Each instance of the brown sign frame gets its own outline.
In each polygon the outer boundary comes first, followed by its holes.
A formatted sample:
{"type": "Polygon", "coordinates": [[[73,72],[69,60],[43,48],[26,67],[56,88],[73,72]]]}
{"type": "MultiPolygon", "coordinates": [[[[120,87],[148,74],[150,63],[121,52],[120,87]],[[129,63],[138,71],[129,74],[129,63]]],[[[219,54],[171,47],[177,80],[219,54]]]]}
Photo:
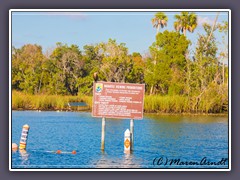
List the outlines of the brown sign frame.
{"type": "Polygon", "coordinates": [[[92,112],[92,117],[106,118],[127,119],[143,119],[144,100],[145,90],[145,84],[125,83],[109,82],[105,82],[99,81],[93,83],[93,89],[92,112]],[[115,109],[120,109],[120,111],[118,111],[124,113],[120,115],[114,115],[114,112],[118,112],[113,110],[114,111],[108,110],[110,109],[114,109],[115,106],[117,108],[115,109]],[[98,112],[102,110],[105,111],[107,107],[107,113],[100,113],[98,112]],[[102,107],[98,107],[101,105],[102,103],[102,107]],[[126,113],[126,115],[123,114],[126,113]]]}

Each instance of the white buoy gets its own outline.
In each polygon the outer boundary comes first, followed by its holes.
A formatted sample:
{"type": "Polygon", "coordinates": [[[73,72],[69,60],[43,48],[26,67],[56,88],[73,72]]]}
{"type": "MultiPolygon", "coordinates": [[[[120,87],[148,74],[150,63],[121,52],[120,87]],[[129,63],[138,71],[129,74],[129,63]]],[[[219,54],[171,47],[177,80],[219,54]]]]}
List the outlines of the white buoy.
{"type": "Polygon", "coordinates": [[[22,132],[20,142],[19,149],[21,150],[25,150],[26,149],[27,141],[28,132],[30,127],[28,126],[30,125],[25,124],[22,129],[22,132]]]}
{"type": "Polygon", "coordinates": [[[131,143],[130,134],[131,134],[128,128],[124,133],[124,153],[129,154],[131,149],[131,143]]]}

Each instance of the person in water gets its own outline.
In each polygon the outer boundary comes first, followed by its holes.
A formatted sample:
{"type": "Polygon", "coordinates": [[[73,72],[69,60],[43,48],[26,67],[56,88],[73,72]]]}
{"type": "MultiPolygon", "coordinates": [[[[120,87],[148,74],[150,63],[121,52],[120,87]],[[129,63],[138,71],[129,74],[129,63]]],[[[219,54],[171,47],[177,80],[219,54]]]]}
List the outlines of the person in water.
{"type": "Polygon", "coordinates": [[[12,143],[12,151],[17,151],[18,149],[18,145],[16,143],[12,143]]]}

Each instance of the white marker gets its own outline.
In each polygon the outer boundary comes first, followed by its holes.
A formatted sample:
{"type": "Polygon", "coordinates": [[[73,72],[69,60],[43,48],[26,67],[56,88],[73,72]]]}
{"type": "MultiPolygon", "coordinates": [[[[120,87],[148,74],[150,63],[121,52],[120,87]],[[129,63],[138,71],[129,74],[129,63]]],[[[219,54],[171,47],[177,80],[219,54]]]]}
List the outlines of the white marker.
{"type": "Polygon", "coordinates": [[[130,150],[131,144],[130,133],[129,129],[127,129],[124,134],[124,153],[128,153],[126,154],[130,153],[130,152],[131,148],[130,150]]]}

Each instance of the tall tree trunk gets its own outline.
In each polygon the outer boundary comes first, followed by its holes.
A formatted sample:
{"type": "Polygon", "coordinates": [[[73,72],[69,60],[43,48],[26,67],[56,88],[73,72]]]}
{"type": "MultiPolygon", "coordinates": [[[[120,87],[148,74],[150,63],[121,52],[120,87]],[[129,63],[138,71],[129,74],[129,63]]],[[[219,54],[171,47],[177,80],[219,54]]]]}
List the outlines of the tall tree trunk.
{"type": "Polygon", "coordinates": [[[150,95],[154,94],[153,93],[153,89],[154,85],[152,85],[150,91],[150,95]]]}
{"type": "MultiPolygon", "coordinates": [[[[150,95],[152,95],[155,91],[154,85],[152,85],[150,91],[150,95]]],[[[156,37],[159,32],[160,28],[160,24],[158,24],[157,28],[156,37]]],[[[156,54],[154,57],[153,65],[154,63],[154,69],[156,65],[156,54]]]]}
{"type": "Polygon", "coordinates": [[[219,15],[219,12],[218,12],[213,24],[210,34],[206,42],[205,47],[206,49],[208,42],[209,42],[213,32],[216,25],[217,20],[219,15]]]}
{"type": "Polygon", "coordinates": [[[39,83],[38,94],[40,92],[42,81],[43,76],[43,72],[42,71],[41,78],[39,83]]]}
{"type": "Polygon", "coordinates": [[[205,79],[204,74],[207,72],[204,72],[204,68],[202,62],[202,54],[200,54],[200,61],[202,63],[198,65],[200,70],[200,83],[201,81],[200,88],[201,93],[205,88],[205,79]]]}
{"type": "Polygon", "coordinates": [[[153,86],[153,94],[156,94],[156,86],[153,86]]]}
{"type": "Polygon", "coordinates": [[[223,85],[225,80],[224,74],[225,76],[225,74],[224,70],[225,72],[224,67],[224,62],[222,62],[222,66],[223,70],[222,71],[223,75],[222,73],[223,79],[223,85]]]}
{"type": "Polygon", "coordinates": [[[187,92],[188,98],[189,98],[191,90],[190,82],[191,76],[190,62],[191,61],[187,60],[187,92]]]}
{"type": "Polygon", "coordinates": [[[158,24],[157,29],[156,36],[158,33],[160,28],[160,24],[158,24]]]}

